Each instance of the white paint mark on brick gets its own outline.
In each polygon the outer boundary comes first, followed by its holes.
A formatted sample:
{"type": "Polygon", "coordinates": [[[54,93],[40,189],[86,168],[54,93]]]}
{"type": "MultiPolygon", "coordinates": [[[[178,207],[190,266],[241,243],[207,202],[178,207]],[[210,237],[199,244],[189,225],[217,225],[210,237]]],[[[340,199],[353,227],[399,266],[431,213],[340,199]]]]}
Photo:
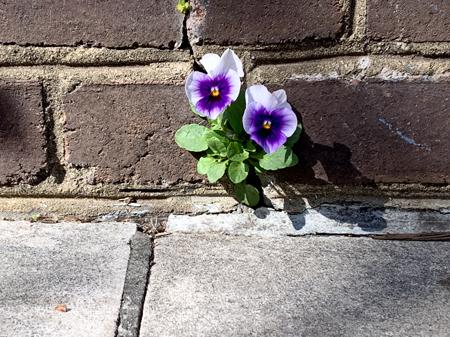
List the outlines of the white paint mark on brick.
{"type": "Polygon", "coordinates": [[[422,148],[429,152],[431,151],[431,147],[427,145],[418,143],[412,138],[408,136],[403,132],[397,128],[395,128],[392,124],[388,122],[383,118],[379,117],[381,118],[378,118],[378,121],[382,124],[388,129],[393,132],[401,139],[406,143],[417,147],[422,148]]]}

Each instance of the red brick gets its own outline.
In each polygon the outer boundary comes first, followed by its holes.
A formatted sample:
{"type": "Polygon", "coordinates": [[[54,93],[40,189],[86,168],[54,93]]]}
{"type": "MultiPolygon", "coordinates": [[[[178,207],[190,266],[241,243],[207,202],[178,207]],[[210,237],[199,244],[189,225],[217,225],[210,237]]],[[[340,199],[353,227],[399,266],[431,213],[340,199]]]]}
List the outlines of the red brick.
{"type": "Polygon", "coordinates": [[[297,109],[303,120],[305,133],[297,147],[300,159],[300,166],[282,172],[280,176],[289,181],[303,183],[322,183],[353,184],[374,182],[379,183],[427,183],[444,184],[450,182],[450,157],[447,152],[450,147],[450,134],[448,130],[450,126],[450,82],[379,82],[375,81],[359,82],[345,82],[330,80],[315,82],[309,82],[301,80],[291,80],[284,85],[290,101],[297,109]]]}
{"type": "Polygon", "coordinates": [[[10,185],[20,183],[37,183],[45,177],[46,167],[46,137],[45,137],[42,93],[42,87],[40,83],[29,81],[21,82],[0,82],[0,185],[10,185]]]}
{"type": "Polygon", "coordinates": [[[127,47],[135,45],[142,45],[156,47],[164,47],[173,46],[176,41],[181,41],[183,16],[175,10],[176,0],[153,0],[149,1],[135,0],[108,0],[94,0],[90,1],[80,0],[63,1],[59,0],[41,0],[37,1],[21,0],[2,2],[0,14],[0,42],[7,43],[42,45],[65,45],[88,44],[111,47],[127,47]]]}
{"type": "Polygon", "coordinates": [[[271,0],[266,1],[250,0],[244,2],[240,0],[196,0],[188,23],[188,27],[192,38],[199,39],[208,44],[273,44],[302,42],[306,40],[325,39],[333,39],[342,34],[344,18],[344,11],[339,1],[331,0],[303,0],[299,1],[271,0]]]}
{"type": "Polygon", "coordinates": [[[373,39],[378,40],[403,40],[417,42],[429,42],[450,41],[450,4],[448,1],[434,0],[429,1],[419,0],[368,0],[367,4],[368,36],[373,39]]]}
{"type": "Polygon", "coordinates": [[[157,184],[195,181],[200,178],[196,175],[196,161],[191,154],[178,148],[174,141],[174,133],[181,125],[191,122],[200,121],[190,112],[183,86],[155,85],[90,85],[81,87],[64,97],[66,151],[68,163],[77,166],[95,168],[95,178],[96,182],[120,183],[157,184]]]}

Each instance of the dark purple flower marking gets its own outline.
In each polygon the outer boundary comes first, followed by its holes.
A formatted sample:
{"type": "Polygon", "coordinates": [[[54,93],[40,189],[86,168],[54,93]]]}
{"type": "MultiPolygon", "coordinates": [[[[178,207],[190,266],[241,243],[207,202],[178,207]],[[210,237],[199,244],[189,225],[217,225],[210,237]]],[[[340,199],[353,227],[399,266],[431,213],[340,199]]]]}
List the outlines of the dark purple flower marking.
{"type": "Polygon", "coordinates": [[[298,123],[297,118],[291,107],[287,102],[286,94],[284,90],[279,90],[271,94],[264,85],[256,85],[247,89],[246,94],[246,108],[243,118],[243,125],[245,130],[253,141],[262,147],[266,153],[272,153],[277,151],[295,131],[298,123]]]}
{"type": "Polygon", "coordinates": [[[215,119],[238,97],[240,88],[240,80],[236,72],[230,70],[225,74],[220,74],[212,76],[203,73],[197,72],[192,73],[188,79],[189,86],[188,87],[191,105],[193,105],[198,113],[211,119],[215,119]]]}
{"type": "Polygon", "coordinates": [[[207,71],[207,74],[195,71],[190,74],[186,82],[186,93],[191,104],[200,115],[207,117],[211,119],[216,119],[231,103],[237,99],[240,89],[240,76],[243,76],[242,64],[233,51],[227,49],[221,57],[215,54],[206,54],[200,61],[204,66],[207,71]]]}

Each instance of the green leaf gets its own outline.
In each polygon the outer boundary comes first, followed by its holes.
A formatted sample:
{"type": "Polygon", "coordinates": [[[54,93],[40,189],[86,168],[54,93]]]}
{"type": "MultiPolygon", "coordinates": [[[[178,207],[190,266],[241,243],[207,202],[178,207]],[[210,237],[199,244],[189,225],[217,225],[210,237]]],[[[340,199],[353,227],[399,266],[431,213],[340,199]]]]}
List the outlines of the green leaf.
{"type": "Polygon", "coordinates": [[[222,128],[222,116],[218,116],[215,120],[208,119],[208,121],[211,126],[212,130],[219,132],[221,132],[222,128]]]}
{"type": "Polygon", "coordinates": [[[228,176],[232,182],[236,184],[240,183],[246,179],[248,175],[249,171],[249,167],[246,163],[240,162],[231,162],[228,168],[228,176]]]}
{"type": "Polygon", "coordinates": [[[236,162],[241,162],[249,158],[249,152],[245,151],[241,144],[240,144],[236,142],[231,142],[228,147],[227,150],[227,155],[229,159],[230,160],[236,162]]]}
{"type": "Polygon", "coordinates": [[[198,173],[205,175],[206,175],[211,165],[213,165],[215,161],[215,159],[210,157],[201,157],[198,162],[197,165],[197,169],[198,173]]]}
{"type": "Polygon", "coordinates": [[[256,165],[254,166],[255,172],[258,176],[259,175],[265,173],[265,170],[260,167],[259,165],[256,165]]]}
{"type": "Polygon", "coordinates": [[[190,124],[182,127],[176,132],[175,137],[176,142],[180,147],[192,152],[201,152],[207,150],[208,146],[206,139],[209,129],[203,126],[196,124],[190,124]]]}
{"type": "Polygon", "coordinates": [[[299,124],[296,130],[292,136],[288,138],[287,143],[286,141],[285,146],[290,147],[294,146],[298,141],[302,132],[302,126],[303,125],[299,124]]]}
{"type": "Polygon", "coordinates": [[[260,195],[259,197],[259,192],[254,186],[247,184],[242,183],[240,184],[235,185],[235,192],[237,197],[239,201],[251,207],[255,206],[259,203],[260,195]]]}
{"type": "Polygon", "coordinates": [[[221,140],[218,138],[214,137],[212,138],[208,138],[207,143],[208,147],[215,153],[219,154],[223,156],[226,156],[227,150],[226,144],[221,140]]]}
{"type": "Polygon", "coordinates": [[[278,150],[271,154],[266,154],[259,162],[261,167],[266,170],[276,170],[294,166],[298,163],[298,158],[292,150],[293,149],[283,146],[278,150]]]}
{"type": "Polygon", "coordinates": [[[215,130],[210,130],[210,131],[206,136],[206,138],[207,140],[211,138],[216,138],[220,140],[224,143],[227,143],[228,145],[229,139],[224,131],[213,129],[215,130]]]}
{"type": "Polygon", "coordinates": [[[207,175],[209,182],[214,183],[221,179],[225,173],[226,167],[226,162],[223,162],[215,161],[210,164],[208,169],[207,171],[207,175]]]}
{"type": "Polygon", "coordinates": [[[255,146],[251,140],[248,140],[245,145],[244,148],[249,152],[256,152],[257,150],[256,146],[255,146]]]}
{"type": "Polygon", "coordinates": [[[226,157],[227,153],[227,147],[229,143],[229,139],[227,138],[225,133],[223,131],[215,130],[210,130],[210,132],[206,135],[206,139],[209,149],[210,149],[216,154],[218,154],[224,157],[226,157]]]}
{"type": "Polygon", "coordinates": [[[179,0],[176,6],[177,11],[178,11],[183,14],[185,14],[189,12],[192,8],[188,1],[186,0],[179,0]]]}
{"type": "Polygon", "coordinates": [[[246,104],[245,99],[245,92],[241,91],[236,101],[231,104],[225,111],[223,116],[224,120],[228,122],[235,133],[239,134],[244,133],[243,124],[242,120],[245,109],[246,104]]]}

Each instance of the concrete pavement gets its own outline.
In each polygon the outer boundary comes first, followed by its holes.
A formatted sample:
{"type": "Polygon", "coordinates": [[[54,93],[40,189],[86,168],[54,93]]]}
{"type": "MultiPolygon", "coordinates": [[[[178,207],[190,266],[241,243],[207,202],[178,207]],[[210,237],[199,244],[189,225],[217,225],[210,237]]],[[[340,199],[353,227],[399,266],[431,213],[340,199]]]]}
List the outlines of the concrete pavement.
{"type": "Polygon", "coordinates": [[[368,238],[329,237],[253,237],[214,235],[187,235],[178,234],[156,240],[155,259],[146,300],[140,337],[260,336],[351,337],[407,336],[412,337],[450,337],[450,242],[412,242],[380,241],[368,238]]]}
{"type": "Polygon", "coordinates": [[[448,337],[450,329],[450,242],[381,241],[363,237],[347,237],[342,235],[289,237],[281,235],[228,235],[213,233],[193,234],[174,233],[156,238],[154,242],[146,235],[136,231],[136,224],[110,222],[100,223],[62,223],[52,224],[2,221],[0,227],[0,337],[44,336],[111,337],[245,336],[362,337],[368,336],[448,337]],[[67,313],[54,310],[59,303],[67,306],[67,313]]]}
{"type": "Polygon", "coordinates": [[[117,325],[124,281],[130,252],[129,243],[137,228],[134,224],[118,223],[92,224],[68,223],[50,224],[23,222],[0,222],[0,337],[43,337],[60,336],[93,337],[114,336],[117,325]],[[59,305],[65,305],[68,311],[63,313],[54,309],[59,305]]]}

